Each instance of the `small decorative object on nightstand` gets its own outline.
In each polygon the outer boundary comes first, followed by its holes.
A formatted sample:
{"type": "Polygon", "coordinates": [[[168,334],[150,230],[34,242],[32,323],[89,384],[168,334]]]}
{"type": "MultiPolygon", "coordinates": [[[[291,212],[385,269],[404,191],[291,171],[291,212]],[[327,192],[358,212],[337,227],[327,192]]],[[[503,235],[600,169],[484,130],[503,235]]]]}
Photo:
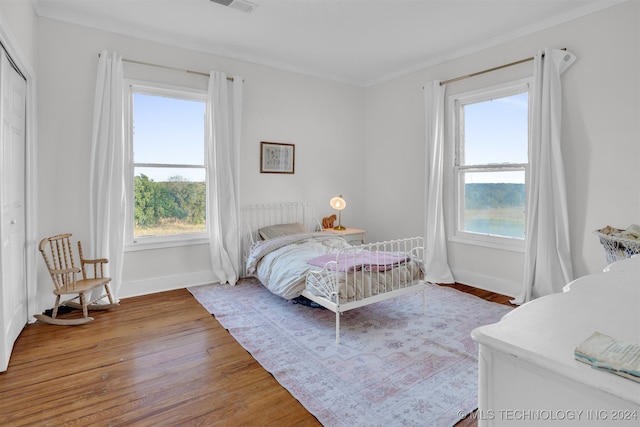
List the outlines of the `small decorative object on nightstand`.
{"type": "Polygon", "coordinates": [[[331,215],[323,218],[322,221],[322,229],[326,229],[333,228],[334,223],[337,217],[335,214],[333,214],[331,215]]]}

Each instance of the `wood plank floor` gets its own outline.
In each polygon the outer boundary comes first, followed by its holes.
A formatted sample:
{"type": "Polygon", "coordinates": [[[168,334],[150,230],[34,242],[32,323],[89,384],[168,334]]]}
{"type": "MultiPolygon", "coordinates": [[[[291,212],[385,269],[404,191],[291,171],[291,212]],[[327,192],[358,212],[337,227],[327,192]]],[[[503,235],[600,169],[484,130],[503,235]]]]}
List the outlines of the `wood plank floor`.
{"type": "MultiPolygon", "coordinates": [[[[0,375],[0,423],[4,426],[33,426],[56,425],[83,426],[127,426],[193,425],[208,426],[319,426],[318,421],[242,348],[231,336],[185,289],[125,299],[115,310],[93,313],[95,320],[85,325],[69,327],[48,325],[37,322],[26,327],[16,341],[8,370],[0,375]]],[[[451,285],[461,290],[506,305],[509,298],[462,285],[451,285]]],[[[459,427],[476,426],[470,417],[458,423],[459,427]]]]}

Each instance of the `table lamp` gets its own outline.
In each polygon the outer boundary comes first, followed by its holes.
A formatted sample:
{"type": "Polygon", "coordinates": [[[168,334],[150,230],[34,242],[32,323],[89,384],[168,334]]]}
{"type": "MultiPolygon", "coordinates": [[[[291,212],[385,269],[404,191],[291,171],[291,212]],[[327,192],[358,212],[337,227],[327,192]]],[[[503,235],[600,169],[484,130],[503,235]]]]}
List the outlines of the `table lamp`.
{"type": "Polygon", "coordinates": [[[330,201],[330,206],[334,209],[338,211],[338,226],[334,226],[334,230],[345,230],[345,227],[341,225],[341,211],[346,207],[346,203],[344,199],[343,200],[342,195],[337,196],[339,197],[333,197],[330,201]]]}

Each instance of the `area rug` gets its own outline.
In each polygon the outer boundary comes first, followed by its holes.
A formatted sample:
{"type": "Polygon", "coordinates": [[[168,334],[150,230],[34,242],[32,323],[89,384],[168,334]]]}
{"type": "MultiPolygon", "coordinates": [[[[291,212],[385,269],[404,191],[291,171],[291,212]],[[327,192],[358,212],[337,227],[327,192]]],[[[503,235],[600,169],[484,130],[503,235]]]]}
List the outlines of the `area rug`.
{"type": "Polygon", "coordinates": [[[346,312],[341,317],[341,343],[335,344],[335,314],[329,310],[292,303],[272,294],[255,279],[244,279],[235,286],[210,285],[188,288],[191,293],[234,337],[240,344],[325,426],[451,426],[477,407],[478,348],[469,335],[475,327],[496,322],[511,309],[506,306],[489,302],[454,289],[433,285],[427,287],[427,315],[422,315],[422,293],[410,294],[346,312]]]}

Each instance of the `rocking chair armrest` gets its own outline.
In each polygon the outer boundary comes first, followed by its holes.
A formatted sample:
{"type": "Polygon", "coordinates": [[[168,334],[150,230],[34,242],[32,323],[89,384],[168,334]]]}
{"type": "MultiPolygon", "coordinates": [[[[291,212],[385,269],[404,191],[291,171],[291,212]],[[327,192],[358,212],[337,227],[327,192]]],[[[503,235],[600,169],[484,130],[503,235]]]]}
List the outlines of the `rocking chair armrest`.
{"type": "Polygon", "coordinates": [[[81,258],[81,263],[83,279],[93,279],[104,278],[104,267],[108,262],[108,260],[104,258],[98,259],[87,259],[81,258]]]}
{"type": "Polygon", "coordinates": [[[108,260],[104,258],[100,258],[102,259],[82,259],[82,264],[97,264],[101,263],[105,264],[108,263],[108,260]]]}

